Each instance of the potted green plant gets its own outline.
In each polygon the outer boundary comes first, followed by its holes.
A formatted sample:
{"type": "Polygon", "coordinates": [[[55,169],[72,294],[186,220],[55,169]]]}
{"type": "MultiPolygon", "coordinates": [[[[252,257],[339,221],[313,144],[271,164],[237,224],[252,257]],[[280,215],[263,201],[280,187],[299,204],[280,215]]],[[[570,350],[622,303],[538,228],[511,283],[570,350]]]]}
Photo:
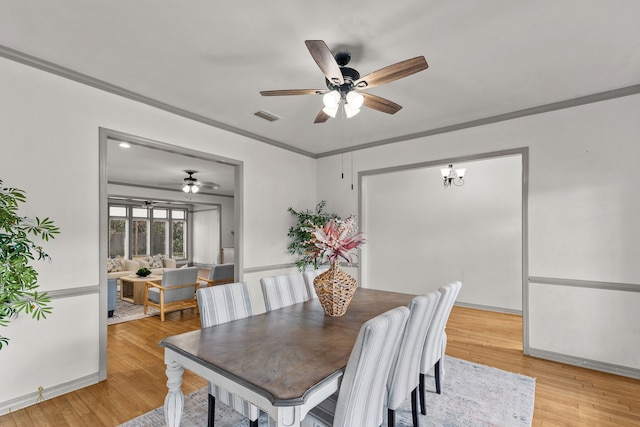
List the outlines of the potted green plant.
{"type": "Polygon", "coordinates": [[[331,219],[340,219],[338,215],[334,213],[328,213],[323,210],[326,205],[326,201],[322,200],[316,205],[315,210],[311,210],[297,211],[290,207],[287,209],[296,219],[296,224],[290,228],[287,235],[292,240],[288,246],[289,253],[299,257],[296,263],[297,268],[302,272],[311,264],[316,269],[320,260],[313,256],[313,248],[310,242],[313,236],[310,230],[319,227],[323,227],[331,219]]]}
{"type": "MultiPolygon", "coordinates": [[[[60,231],[49,218],[41,219],[37,217],[34,219],[18,215],[19,203],[26,203],[26,197],[24,191],[14,188],[4,188],[0,179],[0,326],[5,327],[22,312],[29,314],[35,319],[39,320],[51,312],[50,299],[46,293],[37,293],[37,287],[38,272],[29,264],[36,259],[36,253],[38,260],[50,260],[49,256],[38,243],[31,239],[31,237],[46,241],[54,238],[60,231]]],[[[0,334],[0,349],[8,345],[9,339],[0,334]]]]}
{"type": "Polygon", "coordinates": [[[144,268],[141,268],[136,271],[136,275],[137,275],[140,277],[145,277],[149,276],[152,272],[148,268],[142,267],[144,268]]]}

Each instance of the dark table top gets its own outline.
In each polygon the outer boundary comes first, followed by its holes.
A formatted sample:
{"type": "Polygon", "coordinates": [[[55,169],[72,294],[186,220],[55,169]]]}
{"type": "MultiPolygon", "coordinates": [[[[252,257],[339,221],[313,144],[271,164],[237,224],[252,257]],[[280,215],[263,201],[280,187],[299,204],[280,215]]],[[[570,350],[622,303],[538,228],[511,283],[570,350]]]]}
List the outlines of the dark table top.
{"type": "Polygon", "coordinates": [[[340,317],[326,317],[317,299],[220,325],[165,338],[159,345],[172,350],[255,391],[269,399],[276,406],[292,406],[301,404],[307,394],[326,379],[340,373],[345,367],[361,326],[368,320],[395,307],[407,305],[414,295],[358,288],[346,314],[340,317]]]}

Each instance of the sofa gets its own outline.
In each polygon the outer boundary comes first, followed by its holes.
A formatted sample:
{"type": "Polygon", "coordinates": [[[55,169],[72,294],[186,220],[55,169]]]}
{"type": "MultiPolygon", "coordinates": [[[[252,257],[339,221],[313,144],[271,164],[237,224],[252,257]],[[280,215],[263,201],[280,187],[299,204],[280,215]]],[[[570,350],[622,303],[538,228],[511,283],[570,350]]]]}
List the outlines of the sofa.
{"type": "Polygon", "coordinates": [[[147,268],[151,270],[152,274],[157,274],[161,275],[165,270],[171,269],[175,269],[177,265],[175,259],[167,258],[161,255],[151,256],[134,259],[136,260],[124,259],[120,257],[109,258],[107,262],[108,278],[113,278],[118,279],[125,276],[135,275],[140,268],[147,268]]]}
{"type": "Polygon", "coordinates": [[[108,316],[109,318],[113,317],[114,312],[116,308],[117,302],[117,278],[108,278],[108,297],[107,301],[108,309],[108,316]]]}

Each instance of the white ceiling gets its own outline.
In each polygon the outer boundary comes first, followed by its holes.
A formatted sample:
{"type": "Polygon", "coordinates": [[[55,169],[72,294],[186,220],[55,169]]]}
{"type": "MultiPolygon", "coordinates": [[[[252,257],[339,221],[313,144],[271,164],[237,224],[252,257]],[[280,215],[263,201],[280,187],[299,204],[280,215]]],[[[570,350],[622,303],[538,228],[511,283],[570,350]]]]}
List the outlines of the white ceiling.
{"type": "Polygon", "coordinates": [[[104,0],[0,0],[0,55],[45,68],[51,66],[78,79],[101,81],[104,87],[123,89],[150,102],[208,123],[314,156],[428,133],[436,129],[640,84],[640,2],[633,0],[542,0],[532,1],[494,0],[422,0],[350,2],[329,0],[318,2],[271,0],[234,1],[104,0]],[[323,124],[312,123],[323,103],[320,96],[261,97],[259,90],[324,88],[324,77],[304,45],[306,39],[323,39],[332,51],[349,50],[352,54],[351,66],[363,75],[408,58],[425,55],[430,69],[369,91],[404,106],[395,116],[364,108],[354,119],[333,119],[323,124]],[[263,109],[282,118],[270,123],[252,114],[263,109]]]}
{"type": "Polygon", "coordinates": [[[203,201],[200,196],[204,194],[234,196],[234,166],[224,162],[215,161],[209,157],[199,157],[190,152],[183,154],[165,150],[161,148],[152,148],[148,145],[143,145],[132,142],[128,148],[122,148],[119,140],[107,139],[107,177],[110,184],[131,186],[149,189],[162,189],[174,191],[163,196],[150,196],[154,193],[145,190],[138,192],[145,200],[170,201],[194,204],[198,201],[203,201]],[[203,184],[198,193],[198,197],[189,195],[181,191],[186,176],[185,170],[196,171],[193,177],[203,184]],[[220,187],[215,189],[205,184],[216,184],[220,187]]]}

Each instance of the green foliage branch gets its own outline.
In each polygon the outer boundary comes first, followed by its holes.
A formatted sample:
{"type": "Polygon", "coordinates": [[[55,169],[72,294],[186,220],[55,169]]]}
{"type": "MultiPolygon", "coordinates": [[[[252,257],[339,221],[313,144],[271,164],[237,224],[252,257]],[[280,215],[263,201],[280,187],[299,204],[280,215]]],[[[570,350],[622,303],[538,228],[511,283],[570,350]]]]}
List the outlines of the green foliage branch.
{"type": "Polygon", "coordinates": [[[308,265],[312,265],[314,269],[318,267],[319,259],[314,256],[314,247],[311,241],[313,236],[311,231],[317,227],[321,228],[331,219],[341,219],[336,213],[329,213],[325,211],[326,201],[322,200],[316,205],[315,210],[311,210],[297,211],[290,207],[287,209],[297,220],[296,224],[289,229],[288,236],[291,240],[288,249],[289,253],[293,255],[298,255],[298,259],[296,265],[299,271],[303,272],[308,265]]]}
{"type": "MultiPolygon", "coordinates": [[[[41,247],[29,237],[34,237],[46,241],[54,238],[60,231],[49,218],[30,218],[18,215],[19,203],[26,203],[26,195],[21,189],[1,187],[3,183],[0,179],[0,326],[5,327],[22,312],[29,314],[36,320],[45,319],[46,315],[51,313],[50,300],[46,293],[37,293],[37,287],[38,274],[29,263],[35,260],[50,260],[49,256],[41,247]]],[[[0,350],[9,343],[9,339],[0,334],[0,350]]]]}

